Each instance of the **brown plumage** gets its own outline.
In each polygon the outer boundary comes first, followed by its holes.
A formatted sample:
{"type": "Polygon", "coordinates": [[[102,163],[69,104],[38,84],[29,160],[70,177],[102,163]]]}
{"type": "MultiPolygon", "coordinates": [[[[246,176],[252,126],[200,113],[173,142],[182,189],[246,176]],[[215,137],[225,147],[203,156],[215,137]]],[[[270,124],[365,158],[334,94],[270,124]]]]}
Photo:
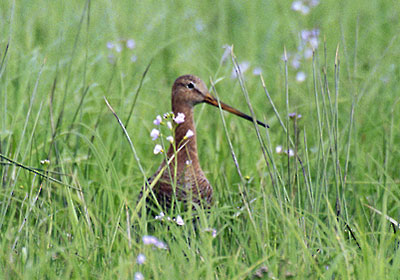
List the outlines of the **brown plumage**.
{"type": "MultiPolygon", "coordinates": [[[[210,95],[206,86],[198,77],[191,75],[185,75],[176,79],[172,88],[172,110],[175,116],[182,112],[185,116],[184,122],[178,125],[175,132],[175,144],[177,150],[181,148],[176,157],[170,161],[169,167],[165,168],[167,162],[163,161],[157,171],[149,180],[149,186],[163,168],[164,170],[160,178],[153,187],[153,191],[159,204],[165,208],[169,208],[174,197],[185,204],[189,201],[207,207],[212,204],[213,189],[204,174],[199,164],[196,140],[196,134],[193,116],[193,109],[195,105],[204,102],[218,107],[218,103],[217,99],[210,95]],[[195,132],[193,136],[186,139],[185,136],[189,129],[195,132]]],[[[251,117],[221,102],[221,108],[248,120],[253,121],[251,117]]],[[[172,144],[167,153],[167,159],[171,159],[174,154],[174,149],[172,144]]],[[[267,127],[264,123],[257,121],[258,124],[267,127]]],[[[148,198],[153,197],[149,193],[148,198]]]]}

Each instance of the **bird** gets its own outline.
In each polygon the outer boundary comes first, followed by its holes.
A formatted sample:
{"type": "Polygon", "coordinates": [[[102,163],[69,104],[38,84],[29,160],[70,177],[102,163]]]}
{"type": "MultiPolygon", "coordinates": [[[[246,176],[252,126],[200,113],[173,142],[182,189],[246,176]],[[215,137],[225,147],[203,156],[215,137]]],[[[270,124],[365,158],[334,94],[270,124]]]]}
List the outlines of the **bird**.
{"type": "MultiPolygon", "coordinates": [[[[226,104],[218,101],[215,97],[210,94],[204,82],[199,78],[193,75],[184,75],[177,78],[172,87],[172,111],[175,117],[184,114],[184,121],[176,126],[174,144],[171,144],[166,154],[165,160],[161,164],[155,174],[149,178],[147,183],[142,189],[139,198],[143,197],[143,194],[152,184],[154,180],[158,179],[153,185],[151,190],[152,194],[148,191],[147,199],[152,199],[156,198],[157,204],[164,209],[170,209],[173,201],[180,202],[186,207],[191,203],[194,210],[196,205],[208,208],[213,204],[213,189],[201,168],[198,158],[197,139],[194,121],[194,106],[201,103],[206,103],[215,106],[227,111],[250,121],[253,121],[253,118],[226,104]],[[193,134],[189,139],[187,136],[189,129],[193,134]]],[[[262,126],[268,128],[269,126],[260,121],[256,120],[257,124],[262,126]]]]}

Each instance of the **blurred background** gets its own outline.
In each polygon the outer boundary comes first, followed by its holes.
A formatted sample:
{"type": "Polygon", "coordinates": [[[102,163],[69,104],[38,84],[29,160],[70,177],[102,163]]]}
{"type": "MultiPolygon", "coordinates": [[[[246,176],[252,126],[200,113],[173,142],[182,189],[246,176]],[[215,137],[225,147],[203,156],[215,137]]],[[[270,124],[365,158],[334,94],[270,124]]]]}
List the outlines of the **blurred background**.
{"type": "MultiPolygon", "coordinates": [[[[155,117],[171,110],[170,100],[171,86],[177,77],[184,74],[198,75],[209,87],[214,80],[219,98],[224,102],[246,113],[250,113],[233,67],[231,52],[236,56],[257,118],[269,124],[271,129],[260,131],[273,160],[270,166],[266,163],[252,124],[225,113],[228,131],[251,198],[259,198],[254,207],[259,210],[260,232],[256,236],[267,236],[266,244],[284,243],[285,232],[271,233],[281,222],[279,210],[274,217],[267,209],[266,201],[277,200],[276,205],[289,204],[311,213],[312,217],[325,223],[338,200],[342,201],[340,212],[350,224],[366,235],[380,227],[379,222],[366,226],[371,218],[363,203],[371,205],[396,218],[399,214],[399,164],[400,149],[399,110],[400,13],[399,1],[317,1],[105,1],[0,1],[0,152],[3,156],[0,167],[4,193],[1,199],[0,229],[3,249],[18,252],[14,262],[6,254],[1,261],[17,274],[25,272],[27,259],[42,270],[43,275],[70,275],[64,270],[54,274],[54,266],[46,267],[46,246],[64,236],[51,255],[64,260],[70,270],[79,270],[79,261],[68,257],[75,253],[95,262],[96,274],[114,277],[116,263],[125,269],[126,276],[132,276],[129,264],[116,258],[104,267],[104,254],[109,258],[119,254],[131,261],[137,252],[125,244],[126,236],[107,224],[120,219],[125,206],[134,204],[145,177],[154,174],[163,157],[153,154],[154,143],[149,136],[155,117]],[[4,157],[30,168],[37,168],[64,183],[84,190],[83,195],[62,185],[54,184],[16,166],[4,157]],[[108,99],[118,115],[127,127],[140,162],[136,160],[117,122],[105,105],[103,96],[108,99]],[[288,173],[288,159],[280,148],[294,150],[301,156],[303,167],[292,158],[292,174],[288,173]],[[117,236],[117,250],[110,243],[99,245],[98,239],[113,235],[117,236]],[[297,136],[288,116],[291,112],[302,115],[296,124],[297,136]],[[289,135],[297,144],[288,146],[285,127],[290,127],[289,135]],[[280,183],[276,186],[269,180],[272,168],[280,183]],[[304,181],[296,181],[295,174],[304,174],[304,181]],[[28,248],[31,255],[23,257],[23,248],[28,248]],[[75,233],[75,242],[66,236],[75,233]],[[47,245],[34,245],[46,239],[47,245]],[[262,219],[271,214],[269,222],[262,219]]],[[[216,206],[230,213],[242,205],[239,187],[242,183],[232,159],[219,111],[205,104],[195,108],[200,162],[215,191],[216,206]]],[[[236,276],[265,256],[261,244],[259,248],[250,247],[241,265],[213,274],[194,274],[201,278],[236,276]]],[[[221,247],[214,257],[235,255],[221,247]]],[[[166,275],[155,267],[152,274],[165,279],[166,275]]],[[[268,265],[278,272],[280,265],[277,259],[268,265]]],[[[274,253],[278,256],[287,253],[288,247],[274,253]]],[[[290,267],[296,271],[296,259],[294,255],[290,267]]],[[[330,263],[335,258],[328,254],[324,263],[330,263]]],[[[301,275],[313,274],[314,266],[301,275]]],[[[168,276],[175,278],[180,269],[168,276]]],[[[219,245],[227,241],[222,236],[219,245]]],[[[369,265],[366,274],[374,270],[369,265]]],[[[243,222],[241,230],[250,222],[243,222]]]]}

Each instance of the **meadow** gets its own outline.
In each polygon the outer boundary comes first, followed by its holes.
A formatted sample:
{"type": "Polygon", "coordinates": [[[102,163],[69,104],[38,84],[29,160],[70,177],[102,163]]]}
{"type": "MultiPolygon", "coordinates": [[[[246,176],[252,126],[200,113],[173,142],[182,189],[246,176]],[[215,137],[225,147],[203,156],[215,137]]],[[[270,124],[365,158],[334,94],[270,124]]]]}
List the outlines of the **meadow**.
{"type": "Polygon", "coordinates": [[[291,1],[105,1],[20,1],[0,1],[0,279],[350,279],[400,279],[399,227],[400,211],[400,67],[400,9],[398,1],[361,0],[291,1]],[[150,136],[156,116],[171,111],[171,85],[182,74],[198,75],[222,101],[248,114],[253,110],[256,117],[271,127],[266,129],[205,104],[196,106],[195,115],[200,163],[214,189],[214,204],[209,212],[199,208],[194,221],[191,211],[164,212],[165,216],[138,215],[144,209],[137,206],[138,195],[146,179],[156,171],[164,156],[153,151],[160,139],[153,141],[150,136]],[[126,135],[105,102],[106,98],[126,128],[126,135]]]}

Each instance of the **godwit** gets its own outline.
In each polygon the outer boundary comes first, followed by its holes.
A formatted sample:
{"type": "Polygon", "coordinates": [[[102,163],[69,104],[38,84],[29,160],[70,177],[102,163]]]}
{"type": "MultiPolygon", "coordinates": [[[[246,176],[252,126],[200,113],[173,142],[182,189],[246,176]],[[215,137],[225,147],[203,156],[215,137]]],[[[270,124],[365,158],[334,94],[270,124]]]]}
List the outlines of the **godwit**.
{"type": "MultiPolygon", "coordinates": [[[[171,203],[174,199],[182,202],[186,205],[190,201],[198,205],[203,204],[204,207],[209,207],[212,203],[213,190],[211,186],[199,164],[194,121],[193,116],[193,109],[195,105],[204,102],[218,107],[218,102],[216,98],[211,95],[203,81],[197,77],[192,75],[185,75],[176,79],[172,88],[172,111],[176,117],[179,113],[183,113],[185,117],[184,122],[179,124],[176,128],[174,141],[176,149],[172,143],[166,155],[166,158],[160,166],[157,171],[148,181],[150,185],[160,172],[163,173],[152,189],[159,204],[166,209],[170,207],[171,203]],[[191,138],[184,137],[190,129],[194,134],[191,138]],[[172,160],[170,160],[169,167],[165,168],[168,161],[175,154],[175,150],[179,150],[172,160]],[[184,145],[180,150],[179,148],[184,145]]],[[[253,122],[253,118],[235,109],[230,106],[220,102],[221,108],[225,110],[253,122]]],[[[256,122],[262,126],[267,127],[269,126],[257,120],[256,122]]],[[[149,194],[149,199],[153,196],[149,194]]]]}

